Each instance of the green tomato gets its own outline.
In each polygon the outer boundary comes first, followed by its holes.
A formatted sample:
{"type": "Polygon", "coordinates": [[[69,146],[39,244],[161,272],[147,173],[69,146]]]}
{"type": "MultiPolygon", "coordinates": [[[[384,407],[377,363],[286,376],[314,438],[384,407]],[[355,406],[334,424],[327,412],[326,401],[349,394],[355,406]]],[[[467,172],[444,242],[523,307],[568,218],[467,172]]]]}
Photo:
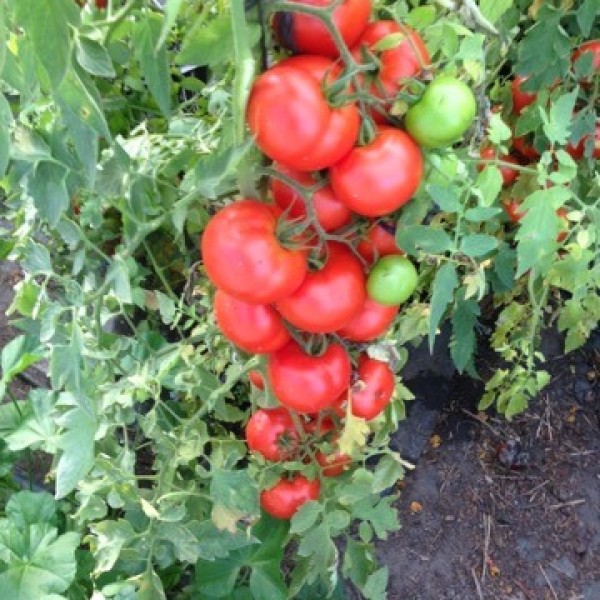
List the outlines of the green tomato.
{"type": "Polygon", "coordinates": [[[371,270],[367,280],[367,295],[374,301],[387,306],[398,305],[407,300],[415,290],[418,282],[418,274],[412,262],[405,256],[389,255],[381,258],[371,270]]]}
{"type": "Polygon", "coordinates": [[[440,75],[429,84],[421,99],[408,110],[405,120],[405,125],[408,132],[421,146],[431,149],[446,147],[458,141],[474,120],[477,110],[477,103],[472,91],[465,83],[449,75],[440,75]]]}

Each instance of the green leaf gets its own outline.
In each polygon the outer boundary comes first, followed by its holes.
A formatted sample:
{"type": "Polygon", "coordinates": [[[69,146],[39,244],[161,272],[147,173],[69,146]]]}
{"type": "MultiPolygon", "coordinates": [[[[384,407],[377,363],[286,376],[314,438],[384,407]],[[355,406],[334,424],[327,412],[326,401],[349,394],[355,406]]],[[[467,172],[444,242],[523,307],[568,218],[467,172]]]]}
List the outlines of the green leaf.
{"type": "Polygon", "coordinates": [[[379,569],[370,575],[369,576],[363,589],[364,597],[369,600],[386,600],[387,596],[386,591],[388,583],[389,573],[387,566],[379,569]]]}
{"type": "Polygon", "coordinates": [[[504,13],[510,9],[513,5],[513,0],[481,0],[480,5],[480,9],[485,18],[492,23],[497,23],[504,13]]]}
{"type": "Polygon", "coordinates": [[[478,303],[472,298],[464,300],[464,290],[457,294],[457,300],[452,317],[452,340],[450,345],[451,355],[457,369],[461,374],[472,361],[476,347],[476,341],[475,328],[480,311],[478,303]]]}
{"type": "Polygon", "coordinates": [[[48,249],[44,246],[30,239],[27,241],[23,250],[23,255],[22,264],[25,270],[32,274],[43,274],[48,275],[53,272],[52,263],[48,249]]]}
{"type": "Polygon", "coordinates": [[[199,19],[188,31],[176,60],[177,64],[184,65],[188,64],[214,66],[228,62],[233,59],[233,34],[230,16],[224,15],[215,18],[207,23],[199,19]]]}
{"type": "Polygon", "coordinates": [[[440,185],[435,184],[433,185],[427,185],[426,190],[442,211],[449,212],[458,212],[461,208],[461,204],[454,188],[448,186],[444,187],[440,185]]]}
{"type": "Polygon", "coordinates": [[[71,46],[70,25],[75,25],[79,20],[79,11],[77,5],[70,0],[20,0],[16,4],[16,18],[33,44],[37,58],[44,67],[49,76],[53,86],[58,87],[63,79],[70,65],[71,46]]]}
{"type": "Polygon", "coordinates": [[[10,153],[10,134],[9,132],[13,122],[10,106],[7,101],[4,95],[0,93],[0,178],[4,176],[9,163],[10,153]]]}
{"type": "Polygon", "coordinates": [[[244,515],[255,515],[259,513],[258,496],[258,487],[246,471],[235,471],[214,468],[212,472],[212,477],[210,485],[210,495],[215,504],[230,509],[238,510],[244,515]]]}
{"type": "Polygon", "coordinates": [[[54,498],[48,492],[41,492],[21,491],[12,496],[6,505],[5,510],[6,517],[19,528],[24,529],[32,524],[39,523],[46,523],[55,526],[59,523],[56,514],[57,508],[57,504],[54,498]]]}
{"type": "Polygon", "coordinates": [[[176,20],[183,4],[183,0],[167,0],[164,10],[165,17],[160,37],[157,43],[156,50],[157,52],[164,44],[170,31],[176,23],[176,20]]]}
{"type": "Polygon", "coordinates": [[[61,417],[58,422],[65,430],[58,441],[58,445],[62,452],[57,468],[56,481],[56,498],[62,498],[72,491],[78,483],[89,471],[94,463],[94,440],[98,425],[95,416],[83,407],[83,401],[81,406],[74,408],[61,417]]]}
{"type": "Polygon", "coordinates": [[[448,306],[453,300],[454,296],[454,292],[458,286],[458,279],[456,269],[453,263],[445,263],[436,273],[433,283],[430,309],[429,328],[429,343],[430,351],[432,351],[434,346],[437,329],[445,313],[448,306]]]}
{"type": "Polygon", "coordinates": [[[171,110],[171,81],[166,48],[159,44],[163,23],[162,17],[149,11],[144,14],[144,19],[138,23],[134,33],[135,47],[135,55],[141,66],[145,81],[148,86],[162,113],[168,117],[171,110]]]}
{"type": "Polygon", "coordinates": [[[460,251],[470,257],[477,258],[487,255],[498,247],[498,240],[493,236],[482,234],[472,234],[466,236],[461,240],[460,251]]]}
{"type": "Polygon", "coordinates": [[[53,226],[57,224],[60,218],[69,206],[69,197],[66,185],[67,169],[63,165],[53,162],[44,161],[39,163],[31,175],[27,179],[27,191],[32,197],[40,216],[53,226]]]}
{"type": "Polygon", "coordinates": [[[7,384],[18,374],[22,372],[43,358],[43,354],[36,338],[32,336],[20,335],[12,340],[2,348],[1,358],[2,376],[0,380],[0,398],[3,398],[5,393],[7,384]]]}
{"type": "Polygon", "coordinates": [[[111,58],[106,48],[94,40],[84,36],[79,36],[75,38],[77,59],[81,67],[89,73],[100,77],[113,78],[115,74],[111,58]]]}
{"type": "Polygon", "coordinates": [[[452,240],[444,230],[440,229],[435,229],[429,226],[417,225],[413,225],[402,229],[397,229],[396,242],[399,247],[409,254],[416,256],[419,250],[429,254],[442,254],[454,249],[454,245],[452,240]]]}
{"type": "Polygon", "coordinates": [[[131,304],[133,299],[130,278],[130,274],[128,268],[128,264],[121,257],[115,257],[111,263],[106,276],[107,281],[112,282],[112,288],[119,301],[125,304],[131,304]]]}
{"type": "Polygon", "coordinates": [[[138,591],[136,596],[136,600],[167,600],[163,584],[161,579],[154,569],[150,569],[145,571],[142,575],[137,576],[135,580],[138,586],[138,591]]]}
{"type": "Polygon", "coordinates": [[[465,217],[468,221],[473,222],[485,222],[502,213],[502,209],[498,207],[492,206],[479,207],[468,209],[465,213],[465,217]]]}
{"type": "Polygon", "coordinates": [[[58,344],[53,347],[50,362],[50,373],[54,389],[58,390],[64,386],[66,389],[77,391],[81,389],[82,362],[82,347],[81,332],[79,328],[74,324],[70,342],[69,344],[58,344]]]}
{"type": "Polygon", "coordinates": [[[294,515],[291,522],[290,534],[300,534],[306,531],[314,525],[323,511],[323,506],[316,502],[306,502],[294,515]]]}
{"type": "Polygon", "coordinates": [[[90,525],[90,530],[97,539],[94,552],[95,564],[94,569],[96,573],[110,572],[120,555],[122,548],[131,543],[135,536],[135,531],[129,521],[122,519],[108,521],[103,521],[99,523],[94,523],[90,525]]]}
{"type": "Polygon", "coordinates": [[[259,565],[254,565],[250,577],[250,588],[253,600],[286,600],[288,597],[287,590],[280,566],[279,561],[273,562],[266,561],[259,565]]]}
{"type": "Polygon", "coordinates": [[[393,454],[391,455],[385,455],[380,459],[374,472],[374,477],[372,487],[374,493],[379,493],[394,486],[397,482],[403,478],[404,474],[404,469],[398,459],[397,455],[393,454]]]}
{"type": "Polygon", "coordinates": [[[543,121],[543,130],[549,141],[554,144],[565,145],[569,139],[572,116],[578,94],[578,89],[576,88],[571,92],[560,96],[556,101],[552,102],[551,107],[547,114],[545,110],[540,110],[541,117],[543,121]]]}
{"type": "Polygon", "coordinates": [[[433,6],[421,6],[413,9],[406,17],[406,24],[416,30],[421,30],[433,23],[436,17],[436,8],[433,6]]]}
{"type": "Polygon", "coordinates": [[[495,201],[502,189],[503,181],[500,170],[494,165],[489,165],[478,175],[474,191],[481,197],[480,204],[485,207],[490,207],[495,201]]]}
{"type": "Polygon", "coordinates": [[[589,37],[590,33],[595,22],[595,18],[600,14],[600,0],[584,0],[576,11],[576,18],[582,34],[585,38],[589,37]]]}

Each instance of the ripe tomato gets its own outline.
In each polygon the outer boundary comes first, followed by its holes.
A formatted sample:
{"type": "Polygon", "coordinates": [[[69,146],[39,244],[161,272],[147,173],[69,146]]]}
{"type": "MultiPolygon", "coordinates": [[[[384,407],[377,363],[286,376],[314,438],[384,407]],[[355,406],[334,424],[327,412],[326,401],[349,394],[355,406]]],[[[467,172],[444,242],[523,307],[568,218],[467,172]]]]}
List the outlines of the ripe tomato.
{"type": "Polygon", "coordinates": [[[378,303],[367,297],[359,314],[337,332],[339,336],[348,340],[355,342],[366,342],[371,341],[379,337],[385,333],[393,322],[399,310],[399,306],[388,306],[378,303]]]}
{"type": "Polygon", "coordinates": [[[520,210],[520,202],[513,199],[509,199],[503,202],[503,207],[506,213],[510,220],[514,223],[518,223],[524,215],[526,213],[520,210]]]}
{"type": "Polygon", "coordinates": [[[322,468],[321,472],[323,476],[330,477],[336,477],[343,473],[349,466],[351,462],[351,458],[347,455],[338,450],[331,453],[327,454],[319,450],[315,454],[315,458],[317,462],[322,468]]]}
{"type": "MultiPolygon", "coordinates": [[[[590,136],[585,136],[575,145],[569,143],[565,150],[576,160],[582,159],[585,154],[586,143],[590,136]]],[[[600,123],[597,123],[595,130],[594,147],[592,153],[592,157],[597,159],[600,158],[600,123]]]]}
{"type": "MultiPolygon", "coordinates": [[[[590,53],[593,55],[593,59],[592,63],[594,71],[600,71],[600,40],[596,39],[597,40],[590,40],[584,43],[577,48],[573,53],[571,59],[572,63],[574,63],[585,53],[590,53]]],[[[583,83],[589,84],[588,79],[583,83]]]]}
{"type": "Polygon", "coordinates": [[[358,365],[358,375],[361,387],[352,394],[351,407],[353,415],[368,420],[375,418],[386,408],[392,397],[395,385],[394,373],[386,363],[371,358],[366,355],[361,355],[358,365]]]}
{"type": "Polygon", "coordinates": [[[367,279],[367,292],[369,297],[376,302],[388,306],[393,306],[401,304],[409,298],[417,287],[418,275],[413,263],[407,257],[390,255],[382,258],[374,265],[367,279]]]}
{"type": "Polygon", "coordinates": [[[512,143],[514,149],[525,159],[530,161],[534,161],[541,157],[539,153],[527,136],[522,136],[513,138],[512,143]]]}
{"type": "Polygon", "coordinates": [[[201,245],[201,253],[208,276],[216,286],[234,297],[249,303],[264,304],[275,302],[295,291],[303,281],[307,271],[306,255],[302,250],[287,249],[281,245],[276,236],[277,219],[276,212],[268,206],[255,200],[242,200],[224,207],[210,220],[202,236],[201,245]]]}
{"type": "Polygon", "coordinates": [[[256,370],[251,370],[248,374],[249,379],[252,385],[253,385],[260,390],[264,390],[265,386],[264,380],[262,375],[260,371],[256,370]]]}
{"type": "Polygon", "coordinates": [[[298,509],[304,504],[309,501],[318,499],[320,492],[320,483],[318,480],[310,481],[300,474],[296,474],[290,479],[281,478],[272,488],[262,491],[260,495],[260,503],[263,509],[272,516],[281,519],[290,520],[298,509]]]}
{"type": "Polygon", "coordinates": [[[353,211],[361,215],[375,217],[389,214],[407,203],[420,185],[423,172],[423,160],[420,148],[406,132],[389,127],[380,127],[374,139],[368,145],[355,147],[341,160],[330,168],[330,177],[332,188],[339,198],[353,211]]]}
{"type": "Polygon", "coordinates": [[[331,333],[344,326],[360,312],[366,297],[364,272],[361,263],[346,245],[331,241],[327,246],[327,260],[320,270],[309,272],[301,286],[293,293],[277,303],[277,309],[286,320],[299,329],[313,333],[331,333]]]}
{"type": "MultiPolygon", "coordinates": [[[[297,13],[276,13],[273,20],[273,25],[277,39],[284,46],[295,53],[320,55],[336,58],[340,55],[332,37],[320,20],[312,15],[297,13]]],[[[371,6],[371,0],[344,0],[335,9],[333,13],[333,19],[337,29],[347,46],[352,46],[357,40],[367,25],[370,16],[371,6]]],[[[332,0],[292,0],[292,1],[319,7],[325,7],[332,4],[332,0]]]]}
{"type": "MultiPolygon", "coordinates": [[[[506,186],[512,185],[518,177],[518,171],[506,166],[500,166],[499,168],[503,181],[503,185],[506,186]]],[[[496,157],[496,152],[493,147],[483,147],[480,152],[480,157],[485,160],[494,160],[496,157]]],[[[497,160],[513,164],[518,165],[518,161],[512,155],[500,155],[497,160]]],[[[480,172],[485,168],[486,164],[481,164],[477,167],[480,172]]]]}
{"type": "MultiPolygon", "coordinates": [[[[333,231],[351,222],[352,214],[346,205],[337,198],[329,183],[315,191],[310,199],[318,221],[325,231],[333,231]]],[[[278,206],[285,210],[289,219],[297,219],[304,220],[307,216],[305,201],[294,189],[278,179],[272,178],[270,184],[270,188],[274,199],[278,206]]],[[[307,188],[316,185],[315,178],[310,174],[280,166],[276,169],[292,179],[300,185],[307,188]]]]}
{"type": "Polygon", "coordinates": [[[279,162],[292,165],[310,154],[326,129],[330,119],[330,111],[317,81],[308,73],[298,69],[283,66],[263,72],[253,84],[247,107],[247,119],[250,130],[256,137],[255,142],[266,155],[279,162]]]}
{"type": "Polygon", "coordinates": [[[217,290],[214,300],[214,312],[217,325],[225,336],[234,344],[245,352],[260,354],[273,352],[284,346],[290,340],[290,336],[278,312],[270,305],[251,304],[237,299],[221,290],[217,290]]]}
{"type": "Polygon", "coordinates": [[[379,67],[370,80],[370,91],[376,96],[390,102],[402,88],[402,80],[418,76],[424,69],[430,65],[430,57],[427,47],[419,34],[406,25],[399,24],[391,20],[382,20],[371,23],[367,26],[353,51],[354,58],[360,62],[362,58],[362,48],[367,49],[377,57],[379,62],[379,67]],[[396,42],[393,47],[382,50],[377,49],[381,42],[390,36],[394,37],[396,42]]]}
{"type": "Polygon", "coordinates": [[[449,146],[458,141],[473,122],[477,112],[477,104],[474,94],[466,84],[453,76],[445,75],[439,75],[428,85],[423,95],[418,102],[408,109],[405,119],[405,126],[409,134],[421,145],[431,149],[449,146]]]}
{"type": "Polygon", "coordinates": [[[259,76],[252,87],[246,114],[249,127],[255,137],[256,144],[267,156],[280,163],[299,170],[307,171],[324,169],[335,163],[351,149],[357,138],[360,126],[360,116],[355,104],[350,104],[337,108],[330,108],[322,90],[322,72],[334,73],[334,63],[321,57],[298,57],[278,65],[259,76]]]}
{"type": "Polygon", "coordinates": [[[102,10],[102,9],[106,9],[108,5],[108,0],[95,0],[95,2],[96,8],[102,10]]]}
{"type": "Polygon", "coordinates": [[[529,78],[525,76],[518,75],[511,81],[511,91],[513,106],[513,114],[520,115],[523,109],[535,102],[537,95],[536,93],[528,92],[524,92],[521,88],[522,84],[529,78]]]}
{"type": "Polygon", "coordinates": [[[258,409],[250,418],[246,426],[246,441],[249,449],[259,453],[271,461],[283,461],[292,458],[298,449],[299,437],[292,418],[286,408],[275,408],[273,409],[258,409]]]}
{"type": "Polygon", "coordinates": [[[349,385],[351,373],[350,359],[345,349],[337,343],[330,344],[324,353],[319,356],[308,355],[299,344],[293,341],[268,357],[268,375],[274,394],[282,405],[302,413],[316,413],[332,405],[335,401],[349,385]]]}
{"type": "Polygon", "coordinates": [[[402,255],[403,251],[397,247],[395,240],[395,226],[392,222],[384,221],[378,221],[372,225],[361,239],[357,247],[357,252],[364,258],[367,263],[371,263],[380,257],[393,254],[402,255]]]}

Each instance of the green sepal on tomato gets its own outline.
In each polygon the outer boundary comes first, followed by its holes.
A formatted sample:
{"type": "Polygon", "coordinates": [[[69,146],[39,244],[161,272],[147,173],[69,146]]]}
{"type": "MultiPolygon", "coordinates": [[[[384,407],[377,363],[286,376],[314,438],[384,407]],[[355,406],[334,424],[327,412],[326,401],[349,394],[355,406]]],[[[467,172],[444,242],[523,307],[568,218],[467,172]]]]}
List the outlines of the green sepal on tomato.
{"type": "Polygon", "coordinates": [[[429,149],[437,149],[449,146],[460,140],[465,132],[471,125],[477,113],[477,104],[474,94],[466,83],[450,75],[439,75],[430,82],[422,96],[407,112],[405,119],[405,126],[410,135],[422,146],[429,149]]]}
{"type": "Polygon", "coordinates": [[[320,484],[319,480],[310,481],[304,475],[296,474],[289,478],[282,478],[272,487],[261,492],[260,497],[260,502],[261,506],[267,513],[276,518],[290,520],[293,516],[302,505],[312,500],[318,500],[320,492],[320,484]]]}
{"type": "Polygon", "coordinates": [[[215,286],[236,298],[252,304],[271,304],[293,293],[302,284],[307,272],[306,253],[300,249],[290,249],[283,246],[277,237],[278,217],[279,209],[251,199],[244,199],[228,205],[215,214],[207,224],[201,240],[201,256],[208,276],[215,286]]]}
{"type": "Polygon", "coordinates": [[[321,355],[311,356],[295,341],[291,341],[283,348],[269,355],[267,367],[269,381],[274,395],[283,406],[301,413],[315,414],[331,406],[350,384],[351,372],[350,358],[344,347],[336,343],[331,343],[321,355]]]}

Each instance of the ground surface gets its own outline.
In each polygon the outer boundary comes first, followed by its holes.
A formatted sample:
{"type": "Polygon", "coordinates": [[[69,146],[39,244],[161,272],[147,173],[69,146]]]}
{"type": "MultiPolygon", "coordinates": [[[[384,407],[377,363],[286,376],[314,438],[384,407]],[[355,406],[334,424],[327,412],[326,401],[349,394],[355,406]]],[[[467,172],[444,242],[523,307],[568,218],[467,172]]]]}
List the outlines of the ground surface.
{"type": "MultiPolygon", "coordinates": [[[[398,445],[410,459],[418,460],[417,468],[403,483],[399,507],[403,528],[378,546],[380,557],[390,570],[390,600],[600,600],[600,345],[597,338],[585,350],[551,360],[548,366],[554,380],[528,412],[512,422],[476,414],[479,386],[454,377],[446,361],[418,353],[411,362],[409,384],[417,395],[411,418],[399,436],[398,445]]],[[[14,335],[4,315],[14,283],[19,280],[19,269],[8,263],[0,263],[0,346],[4,346],[14,335]]],[[[39,456],[33,476],[41,479],[47,466],[39,456]]],[[[13,390],[16,396],[27,392],[27,386],[17,381],[13,390]]]]}

